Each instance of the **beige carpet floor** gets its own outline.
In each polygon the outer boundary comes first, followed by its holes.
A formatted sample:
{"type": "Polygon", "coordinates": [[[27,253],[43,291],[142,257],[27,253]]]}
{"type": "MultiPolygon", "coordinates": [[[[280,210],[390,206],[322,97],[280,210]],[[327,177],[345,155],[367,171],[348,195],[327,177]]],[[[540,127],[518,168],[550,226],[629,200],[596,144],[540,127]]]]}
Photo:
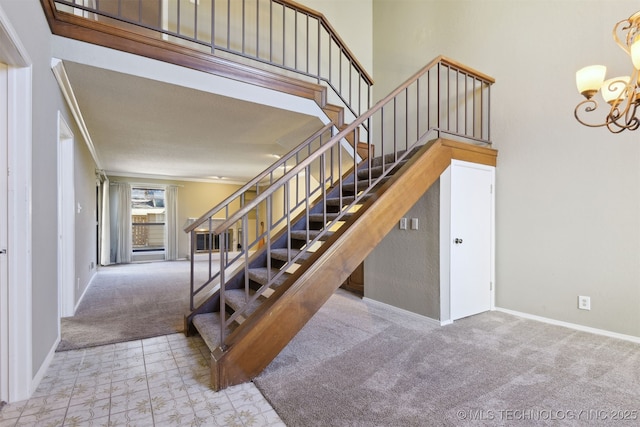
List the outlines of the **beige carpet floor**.
{"type": "Polygon", "coordinates": [[[451,325],[440,327],[413,316],[387,309],[339,291],[310,321],[294,339],[254,382],[288,426],[431,426],[640,425],[640,345],[525,319],[499,312],[489,312],[457,321],[451,325]]]}
{"type": "Polygon", "coordinates": [[[190,266],[189,261],[170,261],[126,264],[101,267],[91,283],[78,307],[74,316],[61,319],[61,341],[56,351],[69,350],[164,335],[183,331],[184,316],[189,310],[190,266]]]}

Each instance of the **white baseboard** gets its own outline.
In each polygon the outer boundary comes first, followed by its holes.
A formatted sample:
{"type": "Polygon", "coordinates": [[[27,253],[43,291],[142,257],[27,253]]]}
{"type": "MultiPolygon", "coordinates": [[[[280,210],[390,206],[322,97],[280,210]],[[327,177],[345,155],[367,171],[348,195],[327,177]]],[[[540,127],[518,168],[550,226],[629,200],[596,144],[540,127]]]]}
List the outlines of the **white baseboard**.
{"type": "Polygon", "coordinates": [[[56,350],[61,340],[61,336],[58,336],[46,358],[45,359],[38,370],[38,371],[32,380],[30,391],[31,389],[31,395],[35,392],[40,384],[46,373],[55,355],[56,350]]]}
{"type": "Polygon", "coordinates": [[[403,315],[407,315],[415,318],[432,324],[437,326],[441,326],[452,322],[442,322],[438,320],[413,312],[394,306],[373,299],[366,297],[361,298],[368,304],[375,305],[395,312],[403,315]]]}
{"type": "Polygon", "coordinates": [[[82,294],[78,300],[74,307],[74,315],[88,290],[97,274],[97,271],[94,271],[93,274],[90,279],[87,286],[84,289],[82,294]]]}
{"type": "Polygon", "coordinates": [[[601,329],[586,326],[557,320],[508,309],[496,307],[495,310],[516,316],[545,323],[564,327],[584,332],[630,341],[636,343],[640,343],[640,337],[618,333],[601,329]]]}

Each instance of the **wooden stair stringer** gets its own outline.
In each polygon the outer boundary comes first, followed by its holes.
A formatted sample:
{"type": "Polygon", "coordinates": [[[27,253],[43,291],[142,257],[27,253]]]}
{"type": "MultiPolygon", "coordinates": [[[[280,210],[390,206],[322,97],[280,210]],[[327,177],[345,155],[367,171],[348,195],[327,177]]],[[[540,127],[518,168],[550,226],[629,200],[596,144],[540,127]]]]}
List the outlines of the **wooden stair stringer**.
{"type": "Polygon", "coordinates": [[[381,241],[397,222],[421,197],[455,159],[496,166],[496,150],[463,143],[439,139],[424,146],[393,178],[383,185],[379,191],[304,264],[305,268],[300,268],[258,310],[228,337],[224,351],[220,348],[212,352],[211,369],[211,384],[214,389],[220,389],[252,380],[270,363],[356,268],[381,241]]]}

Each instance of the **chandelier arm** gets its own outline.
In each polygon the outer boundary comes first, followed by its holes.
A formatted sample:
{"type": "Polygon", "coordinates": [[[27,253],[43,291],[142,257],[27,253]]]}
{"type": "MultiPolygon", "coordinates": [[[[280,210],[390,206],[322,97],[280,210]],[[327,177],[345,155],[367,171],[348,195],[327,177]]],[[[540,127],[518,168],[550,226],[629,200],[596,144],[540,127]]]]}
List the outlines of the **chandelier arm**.
{"type": "MultiPolygon", "coordinates": [[[[607,121],[621,130],[616,133],[626,129],[631,130],[636,130],[640,124],[639,120],[636,116],[636,112],[638,105],[636,98],[635,84],[629,84],[625,91],[624,109],[620,109],[620,103],[614,105],[607,117],[607,121]]],[[[611,126],[607,126],[609,129],[613,131],[611,126]]],[[[633,82],[638,78],[634,76],[633,82]]]]}
{"type": "MultiPolygon", "coordinates": [[[[636,130],[640,124],[636,114],[636,111],[638,107],[638,82],[639,74],[638,70],[634,70],[631,76],[628,87],[627,92],[628,103],[630,107],[626,112],[626,121],[629,130],[636,130]]],[[[636,26],[636,31],[633,33],[637,32],[637,25],[636,26]]]]}
{"type": "Polygon", "coordinates": [[[628,129],[627,128],[619,125],[619,124],[613,121],[608,121],[606,127],[607,125],[607,129],[609,129],[609,132],[614,133],[619,133],[624,131],[628,129]]]}
{"type": "Polygon", "coordinates": [[[631,35],[632,31],[628,32],[625,38],[625,42],[622,42],[618,34],[623,33],[628,30],[632,28],[633,24],[628,20],[630,19],[626,19],[616,23],[613,29],[612,34],[616,44],[628,54],[630,55],[630,46],[631,44],[629,38],[631,35]],[[625,25],[621,27],[624,23],[625,25]]]}
{"type": "Polygon", "coordinates": [[[631,109],[630,109],[628,113],[628,117],[626,121],[628,126],[627,125],[627,129],[632,130],[637,130],[640,125],[640,121],[637,116],[636,111],[638,106],[638,102],[634,102],[631,109]]]}
{"type": "Polygon", "coordinates": [[[595,128],[600,127],[609,126],[607,122],[599,124],[593,124],[582,120],[579,116],[580,112],[584,112],[589,113],[595,111],[598,107],[598,102],[592,99],[588,99],[584,100],[577,105],[574,111],[574,115],[578,122],[585,126],[595,128]]]}
{"type": "Polygon", "coordinates": [[[613,107],[609,113],[606,118],[607,128],[613,133],[619,133],[627,129],[627,125],[621,119],[626,116],[626,112],[628,109],[628,104],[622,112],[617,106],[613,107]]]}

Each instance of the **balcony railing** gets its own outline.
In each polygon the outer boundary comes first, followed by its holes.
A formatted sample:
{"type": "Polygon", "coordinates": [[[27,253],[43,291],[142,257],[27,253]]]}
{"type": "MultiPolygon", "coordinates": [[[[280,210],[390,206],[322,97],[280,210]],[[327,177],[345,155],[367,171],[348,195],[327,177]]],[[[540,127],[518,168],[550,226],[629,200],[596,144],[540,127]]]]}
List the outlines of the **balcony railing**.
{"type": "Polygon", "coordinates": [[[264,67],[269,70],[275,70],[324,85],[330,89],[329,101],[344,107],[351,113],[350,119],[357,117],[369,108],[373,81],[322,14],[288,0],[41,0],[54,3],[57,13],[65,13],[120,27],[127,30],[221,57],[264,67]]]}

